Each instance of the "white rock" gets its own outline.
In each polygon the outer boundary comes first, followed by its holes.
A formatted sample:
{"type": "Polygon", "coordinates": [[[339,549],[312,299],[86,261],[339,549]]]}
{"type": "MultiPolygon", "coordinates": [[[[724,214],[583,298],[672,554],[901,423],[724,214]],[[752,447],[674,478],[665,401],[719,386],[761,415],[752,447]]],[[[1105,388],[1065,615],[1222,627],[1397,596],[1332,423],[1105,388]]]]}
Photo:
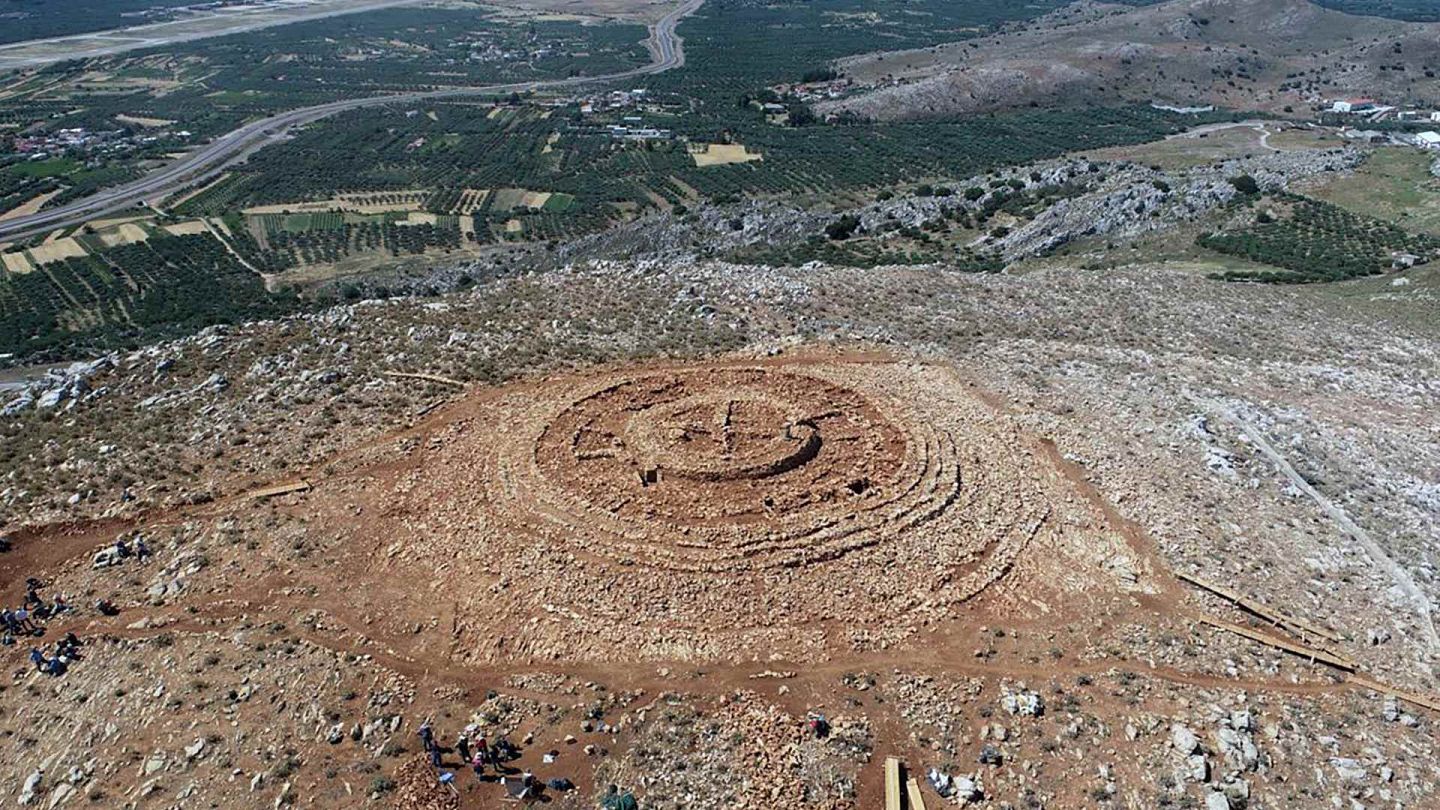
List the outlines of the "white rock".
{"type": "Polygon", "coordinates": [[[18,804],[23,806],[32,804],[35,800],[39,791],[43,778],[43,770],[36,770],[29,775],[23,783],[21,792],[18,799],[18,804]]]}
{"type": "Polygon", "coordinates": [[[1173,747],[1182,754],[1188,755],[1196,751],[1200,745],[1199,737],[1182,724],[1174,724],[1171,730],[1171,742],[1173,747]]]}
{"type": "Polygon", "coordinates": [[[1365,767],[1355,759],[1335,757],[1330,760],[1340,779],[1345,782],[1360,782],[1364,780],[1367,774],[1365,767]]]}
{"type": "Polygon", "coordinates": [[[67,783],[61,783],[52,791],[50,801],[48,807],[53,809],[58,807],[78,792],[75,787],[67,783]]]}

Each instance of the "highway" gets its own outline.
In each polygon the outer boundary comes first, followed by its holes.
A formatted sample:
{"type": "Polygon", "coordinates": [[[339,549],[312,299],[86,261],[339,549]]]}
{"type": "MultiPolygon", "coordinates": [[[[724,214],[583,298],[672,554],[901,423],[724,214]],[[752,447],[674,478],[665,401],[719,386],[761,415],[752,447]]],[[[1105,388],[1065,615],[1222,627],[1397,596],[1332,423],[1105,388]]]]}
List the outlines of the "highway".
{"type": "Polygon", "coordinates": [[[386,105],[581,86],[654,74],[684,66],[683,40],[675,33],[679,21],[699,8],[704,0],[687,0],[651,26],[645,44],[651,55],[651,63],[631,70],[598,76],[470,87],[347,99],[291,110],[251,122],[219,137],[190,154],[131,183],[102,191],[72,203],[0,223],[0,240],[15,240],[71,225],[131,207],[143,201],[206,182],[255,151],[283,137],[290,128],[315,122],[346,111],[386,105]]]}

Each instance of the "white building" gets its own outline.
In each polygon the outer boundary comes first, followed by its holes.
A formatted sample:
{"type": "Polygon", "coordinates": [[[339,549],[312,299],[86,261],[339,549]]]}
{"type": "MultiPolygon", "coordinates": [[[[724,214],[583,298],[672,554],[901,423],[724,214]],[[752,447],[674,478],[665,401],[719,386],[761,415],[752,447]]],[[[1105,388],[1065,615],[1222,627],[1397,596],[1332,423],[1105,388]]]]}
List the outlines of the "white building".
{"type": "Polygon", "coordinates": [[[1368,112],[1372,110],[1376,107],[1376,103],[1373,99],[1365,98],[1354,98],[1350,99],[1338,100],[1333,101],[1332,112],[1341,113],[1355,113],[1368,112]]]}

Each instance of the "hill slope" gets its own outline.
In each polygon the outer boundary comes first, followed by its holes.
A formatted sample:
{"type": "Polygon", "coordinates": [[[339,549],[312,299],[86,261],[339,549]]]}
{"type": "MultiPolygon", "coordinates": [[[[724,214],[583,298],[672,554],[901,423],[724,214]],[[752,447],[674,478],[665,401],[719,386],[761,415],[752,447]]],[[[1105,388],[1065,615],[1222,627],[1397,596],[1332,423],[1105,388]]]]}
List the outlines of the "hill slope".
{"type": "Polygon", "coordinates": [[[1277,110],[1359,94],[1397,103],[1440,104],[1440,86],[1432,78],[1440,62],[1440,26],[1349,15],[1300,0],[1178,0],[1142,8],[1084,2],[984,39],[921,50],[864,55],[840,62],[841,71],[873,89],[864,94],[824,105],[824,112],[847,111],[871,118],[888,120],[1022,107],[1158,101],[1181,104],[1214,104],[1232,108],[1277,110]]]}

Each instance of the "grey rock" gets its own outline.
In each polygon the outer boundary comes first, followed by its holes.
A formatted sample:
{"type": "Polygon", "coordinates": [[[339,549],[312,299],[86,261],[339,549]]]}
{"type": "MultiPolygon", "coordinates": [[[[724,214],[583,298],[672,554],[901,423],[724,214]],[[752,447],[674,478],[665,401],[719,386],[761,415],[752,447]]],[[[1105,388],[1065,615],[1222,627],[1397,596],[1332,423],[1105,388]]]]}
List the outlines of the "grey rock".
{"type": "Polygon", "coordinates": [[[1001,702],[1006,711],[1013,715],[1038,717],[1044,714],[1044,702],[1039,694],[1028,691],[1014,693],[1008,693],[1003,696],[1001,702]]]}
{"type": "Polygon", "coordinates": [[[1224,758],[1228,767],[1235,770],[1252,770],[1258,762],[1258,751],[1250,734],[1231,728],[1223,727],[1218,730],[1216,737],[1218,742],[1217,748],[1224,758]]]}
{"type": "Polygon", "coordinates": [[[1208,781],[1210,772],[1208,762],[1203,754],[1195,753],[1186,758],[1184,777],[1189,781],[1200,783],[1208,781]]]}
{"type": "Polygon", "coordinates": [[[1234,779],[1226,781],[1219,789],[1227,797],[1231,807],[1243,807],[1247,805],[1250,797],[1250,784],[1247,780],[1234,779]]]}
{"type": "Polygon", "coordinates": [[[1349,783],[1363,782],[1367,775],[1367,769],[1355,759],[1335,757],[1331,759],[1331,763],[1341,781],[1349,783]]]}
{"type": "Polygon", "coordinates": [[[18,804],[24,806],[34,803],[40,792],[43,780],[43,770],[37,769],[28,776],[23,783],[21,792],[18,798],[18,804]]]}
{"type": "Polygon", "coordinates": [[[61,403],[70,398],[70,393],[68,389],[63,387],[49,390],[42,394],[35,402],[35,408],[42,410],[49,410],[58,407],[61,403]]]}
{"type": "Polygon", "coordinates": [[[7,416],[15,416],[33,407],[35,403],[35,396],[27,389],[0,409],[0,415],[7,416]]]}
{"type": "Polygon", "coordinates": [[[1253,717],[1248,710],[1238,710],[1230,713],[1228,721],[1231,728],[1242,732],[1250,732],[1254,730],[1254,726],[1253,717]]]}
{"type": "Polygon", "coordinates": [[[52,809],[59,807],[78,793],[77,789],[72,785],[67,783],[61,783],[54,788],[51,792],[48,807],[52,809]]]}
{"type": "Polygon", "coordinates": [[[1185,726],[1180,724],[1174,724],[1171,730],[1171,744],[1180,753],[1188,755],[1196,751],[1200,746],[1200,741],[1197,735],[1185,726]]]}

